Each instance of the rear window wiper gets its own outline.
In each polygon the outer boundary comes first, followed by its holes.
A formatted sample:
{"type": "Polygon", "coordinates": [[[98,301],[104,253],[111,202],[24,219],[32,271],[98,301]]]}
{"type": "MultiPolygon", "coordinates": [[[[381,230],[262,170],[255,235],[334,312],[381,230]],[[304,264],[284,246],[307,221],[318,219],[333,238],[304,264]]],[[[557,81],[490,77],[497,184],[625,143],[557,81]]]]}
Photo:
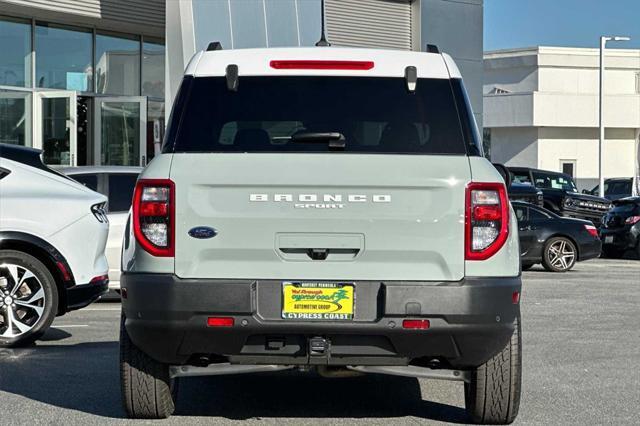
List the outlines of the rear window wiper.
{"type": "Polygon", "coordinates": [[[329,142],[329,149],[341,150],[345,150],[346,142],[344,135],[338,132],[301,132],[291,136],[291,141],[295,143],[318,143],[329,142]]]}

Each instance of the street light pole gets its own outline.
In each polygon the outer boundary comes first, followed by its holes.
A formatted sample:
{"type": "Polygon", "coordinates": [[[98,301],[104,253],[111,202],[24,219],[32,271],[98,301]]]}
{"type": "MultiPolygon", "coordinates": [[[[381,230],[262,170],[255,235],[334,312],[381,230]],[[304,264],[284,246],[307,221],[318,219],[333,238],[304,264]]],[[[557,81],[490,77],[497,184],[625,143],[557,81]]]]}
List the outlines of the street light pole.
{"type": "Polygon", "coordinates": [[[605,128],[603,120],[604,100],[604,80],[605,68],[604,63],[606,44],[609,41],[629,41],[630,37],[622,37],[618,36],[614,37],[602,36],[600,39],[600,61],[599,84],[599,145],[598,149],[599,155],[599,196],[603,198],[605,194],[604,185],[603,162],[603,148],[605,137],[605,128]]]}

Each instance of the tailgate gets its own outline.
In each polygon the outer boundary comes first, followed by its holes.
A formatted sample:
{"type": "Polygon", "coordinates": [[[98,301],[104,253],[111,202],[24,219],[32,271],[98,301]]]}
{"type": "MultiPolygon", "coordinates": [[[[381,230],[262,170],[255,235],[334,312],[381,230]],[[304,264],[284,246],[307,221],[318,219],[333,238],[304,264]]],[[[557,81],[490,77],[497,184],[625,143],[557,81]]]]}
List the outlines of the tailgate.
{"type": "Polygon", "coordinates": [[[461,280],[464,273],[464,212],[465,186],[471,180],[467,156],[324,154],[211,154],[185,153],[174,155],[171,170],[176,192],[176,238],[175,272],[181,278],[214,278],[328,280],[461,280]],[[217,236],[200,240],[189,235],[189,230],[202,226],[215,228],[217,236]]]}

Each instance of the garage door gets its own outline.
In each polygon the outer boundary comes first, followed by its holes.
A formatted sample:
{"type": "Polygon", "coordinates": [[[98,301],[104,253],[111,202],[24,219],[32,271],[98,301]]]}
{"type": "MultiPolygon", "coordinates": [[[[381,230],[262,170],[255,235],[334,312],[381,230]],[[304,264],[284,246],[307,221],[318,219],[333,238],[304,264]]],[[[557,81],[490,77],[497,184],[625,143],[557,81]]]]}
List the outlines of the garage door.
{"type": "Polygon", "coordinates": [[[330,43],[337,46],[372,47],[412,50],[412,11],[411,1],[387,0],[325,0],[325,10],[327,37],[330,43]]]}

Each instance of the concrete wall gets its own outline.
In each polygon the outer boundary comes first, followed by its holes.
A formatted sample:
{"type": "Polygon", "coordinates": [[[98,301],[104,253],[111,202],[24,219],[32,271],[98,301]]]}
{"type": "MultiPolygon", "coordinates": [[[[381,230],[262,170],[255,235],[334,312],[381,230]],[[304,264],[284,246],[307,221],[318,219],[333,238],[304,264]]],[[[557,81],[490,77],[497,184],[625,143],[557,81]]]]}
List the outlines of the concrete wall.
{"type": "Polygon", "coordinates": [[[448,53],[453,57],[461,71],[467,88],[478,126],[483,127],[483,105],[482,96],[483,74],[483,0],[421,0],[421,31],[422,45],[435,44],[443,51],[448,53]]]}
{"type": "Polygon", "coordinates": [[[491,129],[491,161],[504,164],[508,166],[513,166],[536,167],[538,163],[538,129],[531,127],[524,127],[520,128],[499,128],[491,129]]]}
{"type": "MultiPolygon", "coordinates": [[[[539,158],[538,167],[545,170],[561,171],[561,160],[576,160],[576,175],[579,185],[587,186],[593,183],[592,187],[597,183],[598,175],[598,130],[587,128],[539,128],[538,141],[539,158]]],[[[635,173],[633,160],[635,156],[635,129],[607,129],[605,136],[603,172],[606,178],[621,177],[631,177],[635,173]]]]}

